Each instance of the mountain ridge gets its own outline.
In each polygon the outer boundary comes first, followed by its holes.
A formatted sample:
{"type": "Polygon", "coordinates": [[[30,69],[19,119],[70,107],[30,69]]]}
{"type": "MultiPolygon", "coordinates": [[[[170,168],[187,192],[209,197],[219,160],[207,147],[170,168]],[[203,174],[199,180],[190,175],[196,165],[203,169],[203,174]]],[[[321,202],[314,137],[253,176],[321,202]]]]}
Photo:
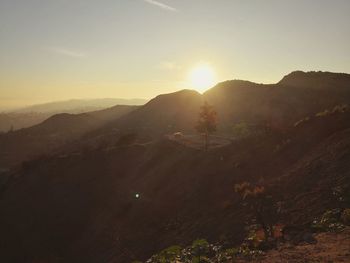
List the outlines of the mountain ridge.
{"type": "MultiPolygon", "coordinates": [[[[297,89],[293,86],[283,84],[260,84],[239,80],[227,81],[220,83],[213,88],[202,94],[192,90],[183,90],[157,96],[144,105],[138,107],[120,116],[116,114],[115,119],[111,110],[108,119],[103,120],[98,126],[85,126],[90,128],[80,133],[78,137],[74,136],[74,140],[80,140],[79,144],[84,144],[85,140],[94,145],[104,144],[108,141],[115,142],[121,135],[129,133],[137,133],[146,138],[153,139],[177,132],[182,132],[191,134],[195,133],[194,127],[198,117],[199,109],[203,102],[207,101],[215,107],[219,117],[218,134],[230,135],[234,126],[242,122],[251,125],[269,126],[275,129],[288,130],[298,121],[309,116],[341,104],[350,104],[350,79],[348,75],[340,74],[341,78],[339,88],[335,85],[323,85],[321,89],[316,87],[312,88],[307,85],[300,85],[297,89]]],[[[287,79],[291,76],[299,82],[305,79],[305,75],[314,83],[319,84],[319,77],[330,79],[327,83],[333,83],[338,80],[339,73],[308,73],[299,71],[288,75],[282,79],[287,79]]],[[[3,135],[0,139],[0,144],[12,148],[16,147],[8,142],[3,135]]],[[[27,136],[23,135],[20,140],[26,141],[27,136]]],[[[7,138],[11,138],[15,135],[7,134],[7,138]]],[[[37,144],[43,146],[39,138],[37,144]]],[[[17,140],[10,140],[15,144],[17,140]]],[[[25,130],[20,133],[25,134],[25,130]]]]}

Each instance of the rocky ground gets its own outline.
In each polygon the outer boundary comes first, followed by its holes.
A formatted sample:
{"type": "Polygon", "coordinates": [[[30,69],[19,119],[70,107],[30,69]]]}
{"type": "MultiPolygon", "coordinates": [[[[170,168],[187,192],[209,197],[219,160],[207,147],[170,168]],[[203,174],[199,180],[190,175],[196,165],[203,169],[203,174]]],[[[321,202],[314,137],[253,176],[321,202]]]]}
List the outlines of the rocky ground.
{"type": "Polygon", "coordinates": [[[315,235],[315,239],[318,241],[314,244],[301,244],[294,246],[289,244],[285,244],[279,247],[278,249],[267,252],[265,256],[261,259],[252,262],[271,263],[277,263],[284,262],[288,263],[325,262],[330,262],[334,263],[339,262],[350,262],[350,227],[348,227],[342,231],[338,233],[330,232],[320,233],[315,235]]]}

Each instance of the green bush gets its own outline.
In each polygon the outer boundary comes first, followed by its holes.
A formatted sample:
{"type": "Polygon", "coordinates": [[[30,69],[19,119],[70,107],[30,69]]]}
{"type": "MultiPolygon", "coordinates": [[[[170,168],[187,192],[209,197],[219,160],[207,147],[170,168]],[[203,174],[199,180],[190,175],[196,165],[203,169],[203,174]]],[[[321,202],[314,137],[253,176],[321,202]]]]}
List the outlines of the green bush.
{"type": "Polygon", "coordinates": [[[198,257],[199,261],[202,256],[206,256],[208,254],[209,250],[209,243],[204,239],[198,239],[194,241],[193,240],[192,247],[192,252],[196,258],[197,257],[198,257]]]}
{"type": "Polygon", "coordinates": [[[163,263],[176,262],[177,257],[179,257],[181,253],[181,249],[183,249],[179,246],[174,245],[163,250],[159,253],[153,257],[153,261],[151,262],[163,263]]]}
{"type": "Polygon", "coordinates": [[[251,249],[248,245],[244,243],[243,245],[237,248],[224,248],[220,245],[209,244],[205,239],[198,239],[193,241],[192,245],[182,249],[181,247],[177,246],[172,246],[151,257],[146,263],[212,263],[221,263],[236,262],[239,258],[247,260],[258,259],[265,254],[260,250],[255,248],[251,249]]]}

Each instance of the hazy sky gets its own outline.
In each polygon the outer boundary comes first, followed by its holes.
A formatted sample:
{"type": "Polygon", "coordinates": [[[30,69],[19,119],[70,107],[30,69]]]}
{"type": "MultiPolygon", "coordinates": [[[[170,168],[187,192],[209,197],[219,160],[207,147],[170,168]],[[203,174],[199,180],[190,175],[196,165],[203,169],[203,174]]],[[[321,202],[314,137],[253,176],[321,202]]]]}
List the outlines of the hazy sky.
{"type": "Polygon", "coordinates": [[[296,69],[307,70],[324,70],[338,72],[350,72],[350,0],[344,0],[0,0],[0,107],[13,106],[73,98],[99,98],[103,97],[142,98],[150,98],[158,94],[190,87],[187,80],[188,72],[197,64],[203,62],[209,63],[215,69],[218,81],[237,78],[267,83],[276,82],[284,75],[296,69]]]}

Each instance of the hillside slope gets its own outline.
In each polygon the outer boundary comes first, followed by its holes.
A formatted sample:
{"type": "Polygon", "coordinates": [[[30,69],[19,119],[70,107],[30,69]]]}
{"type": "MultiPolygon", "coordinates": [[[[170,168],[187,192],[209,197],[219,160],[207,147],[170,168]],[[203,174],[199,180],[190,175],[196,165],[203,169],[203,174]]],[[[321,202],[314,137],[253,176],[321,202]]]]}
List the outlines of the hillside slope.
{"type": "Polygon", "coordinates": [[[220,83],[202,95],[197,92],[189,90],[184,90],[177,92],[158,96],[132,113],[127,115],[106,127],[95,133],[99,135],[117,129],[123,133],[132,131],[142,134],[147,134],[154,138],[179,131],[186,133],[195,133],[194,128],[198,115],[200,105],[206,100],[213,105],[218,114],[218,133],[231,136],[234,125],[241,122],[254,125],[267,126],[277,129],[286,130],[293,126],[299,120],[327,109],[331,109],[337,105],[350,104],[350,75],[346,74],[322,72],[293,72],[286,76],[278,83],[269,85],[252,83],[248,81],[234,80],[220,83]]]}
{"type": "Polygon", "coordinates": [[[66,113],[54,115],[40,124],[28,128],[10,132],[0,135],[0,168],[8,168],[14,165],[19,164],[24,161],[29,160],[42,155],[47,154],[76,140],[86,133],[96,129],[110,122],[115,120],[137,108],[137,106],[126,106],[120,105],[104,110],[79,114],[70,114],[66,113]]]}
{"type": "Polygon", "coordinates": [[[349,165],[350,161],[350,116],[347,111],[323,117],[316,117],[286,133],[271,131],[261,137],[251,138],[238,141],[229,146],[211,151],[207,153],[183,146],[167,140],[162,140],[149,144],[135,144],[49,157],[29,163],[22,170],[12,174],[3,189],[0,201],[0,230],[6,242],[1,245],[1,253],[6,260],[17,262],[40,260],[71,262],[81,261],[88,262],[129,262],[133,259],[145,259],[157,251],[174,244],[188,244],[196,238],[204,238],[213,241],[223,238],[233,244],[240,243],[245,235],[243,227],[250,216],[233,190],[234,184],[246,181],[263,184],[284,204],[285,211],[284,223],[305,224],[333,205],[331,197],[331,187],[350,185],[349,165]],[[134,198],[137,192],[141,198],[134,198]]]}
{"type": "Polygon", "coordinates": [[[237,122],[258,123],[265,123],[269,125],[280,129],[284,129],[288,128],[301,119],[337,105],[346,104],[350,104],[350,75],[346,74],[322,72],[305,72],[298,71],[290,73],[286,76],[278,83],[269,85],[259,84],[238,80],[228,81],[221,83],[204,93],[203,98],[215,106],[220,117],[220,121],[221,129],[228,131],[232,130],[232,126],[237,122]]]}
{"type": "Polygon", "coordinates": [[[38,104],[15,110],[0,113],[0,132],[6,132],[10,130],[16,130],[33,126],[39,124],[43,121],[56,114],[64,113],[75,114],[88,113],[86,112],[98,111],[112,107],[116,105],[143,105],[148,101],[141,99],[112,99],[101,99],[81,100],[75,99],[75,100],[51,102],[51,103],[38,104]]]}
{"type": "MultiPolygon", "coordinates": [[[[186,90],[159,96],[143,106],[134,108],[127,106],[88,114],[72,115],[67,114],[57,115],[37,126],[0,136],[1,165],[9,165],[25,161],[22,165],[0,174],[0,232],[3,238],[0,244],[0,253],[5,261],[14,262],[129,262],[136,259],[146,259],[154,253],[174,244],[186,245],[198,238],[205,238],[212,242],[223,240],[232,244],[240,244],[245,236],[244,226],[252,219],[251,211],[244,206],[233,189],[235,184],[247,181],[255,185],[262,185],[281,205],[282,212],[280,220],[283,224],[306,225],[326,210],[335,207],[331,189],[338,187],[350,187],[350,114],[348,105],[333,107],[339,104],[349,103],[348,96],[347,79],[338,86],[341,92],[332,94],[330,85],[317,87],[295,86],[286,77],[282,84],[263,85],[240,81],[222,83],[202,96],[196,92],[186,90]],[[221,126],[218,133],[229,134],[230,125],[241,121],[260,124],[255,126],[257,130],[245,137],[206,152],[167,139],[164,134],[179,131],[191,134],[201,103],[207,99],[218,109],[221,126]]],[[[330,74],[336,79],[337,74],[330,74]]]]}
{"type": "MultiPolygon", "coordinates": [[[[75,132],[70,132],[69,141],[76,141],[81,147],[91,147],[102,144],[114,144],[116,139],[126,134],[134,133],[149,139],[158,139],[165,135],[180,131],[189,134],[195,133],[194,127],[197,119],[200,106],[205,100],[211,103],[218,112],[219,120],[218,133],[227,137],[233,137],[233,127],[237,124],[242,122],[252,126],[278,129],[282,131],[289,129],[298,121],[308,116],[313,115],[326,109],[330,109],[337,105],[350,104],[350,78],[348,74],[321,72],[294,72],[284,77],[280,83],[272,85],[258,84],[246,81],[227,81],[219,84],[202,95],[195,91],[185,90],[169,94],[160,95],[129,113],[121,109],[122,105],[114,110],[100,111],[99,117],[95,114],[77,115],[77,125],[68,120],[67,124],[55,126],[55,133],[66,134],[70,124],[79,130],[79,136],[74,136],[75,132]],[[88,126],[86,122],[89,117],[96,118],[95,122],[91,119],[88,126]],[[91,123],[95,123],[92,128],[91,123]]],[[[19,163],[23,161],[46,152],[47,145],[62,146],[62,141],[67,141],[67,137],[54,135],[44,128],[28,128],[17,132],[0,135],[0,168],[19,163]],[[35,138],[32,131],[40,135],[40,139],[35,138]]]]}

